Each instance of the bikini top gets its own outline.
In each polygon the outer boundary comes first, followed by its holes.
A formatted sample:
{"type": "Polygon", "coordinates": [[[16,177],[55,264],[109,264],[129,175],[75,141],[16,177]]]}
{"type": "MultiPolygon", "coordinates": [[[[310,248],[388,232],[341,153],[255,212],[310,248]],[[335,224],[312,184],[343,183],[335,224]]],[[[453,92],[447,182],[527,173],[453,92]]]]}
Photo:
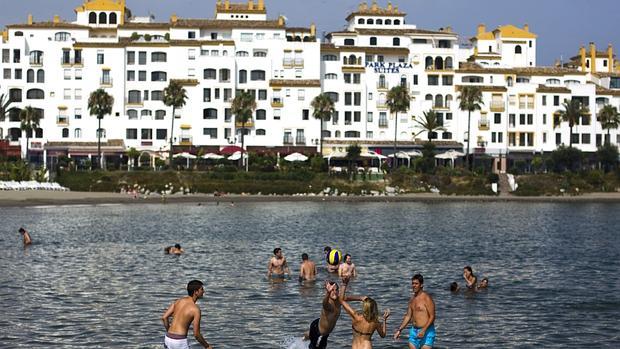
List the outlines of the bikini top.
{"type": "Polygon", "coordinates": [[[371,336],[372,336],[372,335],[374,331],[370,333],[367,333],[361,332],[355,329],[355,328],[352,324],[352,328],[354,332],[360,335],[371,336]]]}

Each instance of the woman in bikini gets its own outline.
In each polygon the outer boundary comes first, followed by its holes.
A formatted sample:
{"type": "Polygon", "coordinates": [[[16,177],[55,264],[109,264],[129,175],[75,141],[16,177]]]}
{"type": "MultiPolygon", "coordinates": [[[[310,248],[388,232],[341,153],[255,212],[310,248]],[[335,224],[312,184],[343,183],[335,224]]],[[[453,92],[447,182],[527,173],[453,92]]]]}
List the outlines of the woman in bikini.
{"type": "Polygon", "coordinates": [[[352,322],[353,337],[352,342],[352,349],[372,349],[372,341],[371,337],[375,330],[383,339],[386,335],[387,320],[390,315],[389,309],[384,312],[383,317],[383,321],[379,323],[379,316],[378,307],[376,301],[369,297],[365,297],[362,304],[363,312],[356,312],[342,297],[340,301],[346,312],[351,316],[352,322]]]}

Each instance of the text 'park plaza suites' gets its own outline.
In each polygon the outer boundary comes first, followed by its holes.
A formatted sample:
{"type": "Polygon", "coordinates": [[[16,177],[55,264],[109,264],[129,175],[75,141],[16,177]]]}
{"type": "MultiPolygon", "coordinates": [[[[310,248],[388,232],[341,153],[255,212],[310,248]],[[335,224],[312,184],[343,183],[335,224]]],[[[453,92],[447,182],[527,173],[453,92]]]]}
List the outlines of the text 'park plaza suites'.
{"type": "Polygon", "coordinates": [[[527,159],[569,143],[585,152],[594,153],[603,142],[620,143],[618,129],[606,130],[596,117],[604,105],[620,106],[620,75],[612,46],[601,52],[592,44],[577,50],[575,58],[551,67],[536,66],[537,37],[527,25],[490,28],[480,25],[474,37],[467,41],[448,27],[428,31],[407,23],[407,16],[395,5],[362,4],[346,17],[346,29],[318,36],[314,24],[308,28],[289,26],[284,17],[269,18],[264,0],[237,3],[217,0],[214,19],[184,19],[173,14],[166,22],[132,13],[124,0],[90,0],[75,8],[75,18],[70,21],[57,16],[42,22],[29,15],[26,23],[8,25],[2,33],[0,93],[8,96],[14,109],[0,120],[0,137],[25,151],[27,144],[32,162],[46,163],[63,154],[76,158],[97,156],[98,119],[90,115],[87,105],[89,93],[101,88],[114,98],[112,113],[101,120],[102,149],[106,162],[120,162],[129,147],[148,152],[153,157],[167,157],[171,134],[174,152],[214,152],[239,142],[243,131],[248,151],[317,154],[322,133],[324,155],[345,150],[349,144],[358,143],[363,149],[387,155],[393,152],[395,136],[397,152],[419,149],[430,137],[416,122],[427,111],[434,110],[443,129],[430,135],[438,150],[466,150],[469,137],[470,152],[495,156],[497,170],[506,170],[507,162],[527,159]],[[235,122],[230,103],[239,90],[249,91],[256,99],[256,107],[251,120],[243,125],[235,122]],[[173,79],[181,83],[187,94],[186,105],[175,110],[174,128],[171,133],[172,108],[163,104],[163,91],[173,79]],[[392,116],[386,102],[389,89],[402,84],[411,93],[408,112],[392,116]],[[469,85],[480,86],[484,104],[471,114],[468,133],[468,112],[459,109],[460,90],[469,85]],[[578,100],[587,110],[572,128],[556,116],[566,99],[578,100]],[[335,113],[322,123],[313,116],[312,99],[324,92],[335,102],[335,113]],[[29,138],[20,128],[20,109],[30,106],[42,117],[38,127],[29,138]]]}

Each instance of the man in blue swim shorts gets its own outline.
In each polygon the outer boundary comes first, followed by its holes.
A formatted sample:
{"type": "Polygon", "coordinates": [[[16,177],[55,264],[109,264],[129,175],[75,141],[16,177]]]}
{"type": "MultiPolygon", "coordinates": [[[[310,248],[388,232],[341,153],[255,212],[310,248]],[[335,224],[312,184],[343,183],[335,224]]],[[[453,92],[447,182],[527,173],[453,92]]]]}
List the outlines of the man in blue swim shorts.
{"type": "Polygon", "coordinates": [[[415,274],[412,279],[413,297],[409,300],[407,312],[400,326],[393,336],[395,340],[399,338],[403,329],[412,324],[408,344],[410,349],[430,349],[434,346],[435,336],[436,336],[434,324],[435,316],[435,305],[431,296],[423,290],[423,277],[419,274],[415,274]]]}

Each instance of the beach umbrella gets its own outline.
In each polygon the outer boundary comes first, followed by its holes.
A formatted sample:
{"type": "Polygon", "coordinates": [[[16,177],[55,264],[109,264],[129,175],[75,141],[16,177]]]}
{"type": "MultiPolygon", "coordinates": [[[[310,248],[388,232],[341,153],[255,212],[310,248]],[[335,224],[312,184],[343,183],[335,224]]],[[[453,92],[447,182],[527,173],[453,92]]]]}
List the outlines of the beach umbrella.
{"type": "Polygon", "coordinates": [[[241,152],[242,150],[242,148],[238,146],[234,145],[230,145],[220,149],[219,153],[223,155],[232,155],[237,152],[241,152]]]}
{"type": "MultiPolygon", "coordinates": [[[[237,151],[227,158],[229,160],[236,161],[240,159],[241,157],[241,151],[237,151]]],[[[247,153],[244,153],[244,158],[247,158],[247,153]]]]}
{"type": "Polygon", "coordinates": [[[213,153],[208,153],[202,156],[203,159],[216,160],[222,159],[226,158],[224,156],[213,153]]]}
{"type": "Polygon", "coordinates": [[[300,162],[307,161],[308,159],[308,157],[304,155],[297,152],[290,154],[285,157],[284,156],[284,160],[291,162],[300,162]]]}
{"type": "Polygon", "coordinates": [[[186,160],[186,167],[189,168],[189,160],[191,159],[195,159],[198,157],[188,152],[183,152],[174,155],[173,158],[185,158],[186,160]]]}
{"type": "Polygon", "coordinates": [[[456,158],[465,156],[465,154],[454,150],[448,150],[447,152],[440,154],[435,155],[435,158],[438,159],[447,160],[451,160],[452,166],[453,168],[454,166],[454,162],[456,158]]]}
{"type": "Polygon", "coordinates": [[[330,160],[333,158],[341,158],[343,159],[347,157],[347,153],[345,152],[333,152],[333,153],[323,156],[324,158],[328,160],[328,167],[330,164],[330,160]]]}

